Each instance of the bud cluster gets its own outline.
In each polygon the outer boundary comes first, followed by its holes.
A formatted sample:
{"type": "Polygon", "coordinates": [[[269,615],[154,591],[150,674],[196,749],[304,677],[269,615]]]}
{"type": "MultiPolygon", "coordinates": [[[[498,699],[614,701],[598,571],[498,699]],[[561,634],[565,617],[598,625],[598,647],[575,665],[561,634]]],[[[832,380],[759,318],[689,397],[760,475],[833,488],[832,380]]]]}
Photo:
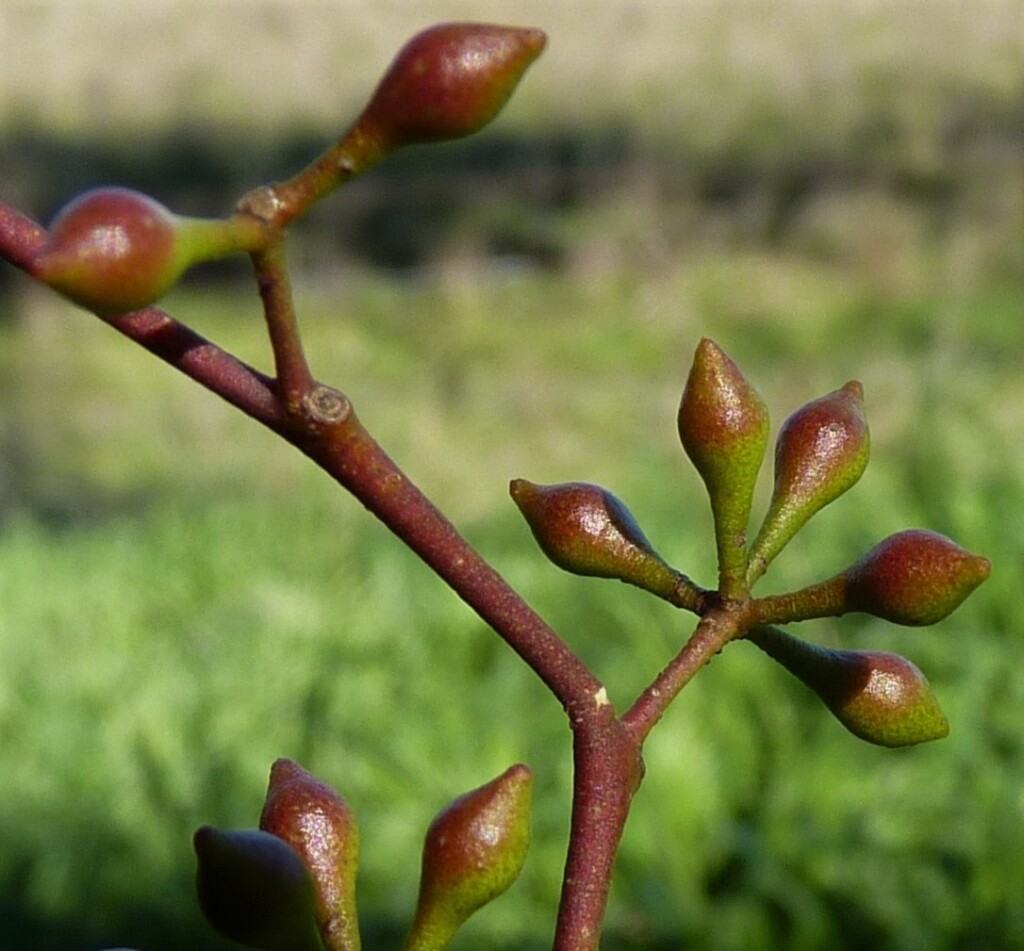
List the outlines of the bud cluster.
{"type": "MultiPolygon", "coordinates": [[[[281,759],[274,763],[257,830],[223,831],[204,825],[193,837],[197,861],[196,886],[201,909],[210,924],[227,938],[264,951],[361,951],[355,895],[359,851],[357,826],[348,804],[333,789],[290,760],[281,759]]],[[[519,763],[489,783],[454,800],[438,814],[428,830],[423,851],[419,900],[404,951],[441,951],[470,916],[510,887],[521,871],[530,842],[532,773],[519,763]]]]}
{"type": "Polygon", "coordinates": [[[622,502],[600,487],[577,483],[540,487],[521,479],[512,481],[511,493],[545,554],[558,566],[576,574],[621,579],[700,615],[726,602],[740,620],[732,639],[749,638],[816,691],[839,720],[857,736],[885,746],[908,745],[944,736],[949,728],[922,673],[904,657],[876,652],[824,651],[776,630],[772,625],[855,612],[866,613],[900,625],[931,625],[950,615],[989,574],[991,564],[932,531],[908,530],[887,538],[845,570],[830,579],[789,594],[757,598],[750,591],[784,547],[812,517],[851,488],[865,471],[871,446],[861,384],[853,381],[797,409],[784,421],[775,440],[773,488],[768,508],[752,543],[746,541],[756,482],[767,448],[769,424],[766,404],[734,362],[710,339],[698,344],[679,407],[677,422],[680,442],[704,483],[710,499],[718,560],[718,590],[711,597],[660,558],[622,502]]]}

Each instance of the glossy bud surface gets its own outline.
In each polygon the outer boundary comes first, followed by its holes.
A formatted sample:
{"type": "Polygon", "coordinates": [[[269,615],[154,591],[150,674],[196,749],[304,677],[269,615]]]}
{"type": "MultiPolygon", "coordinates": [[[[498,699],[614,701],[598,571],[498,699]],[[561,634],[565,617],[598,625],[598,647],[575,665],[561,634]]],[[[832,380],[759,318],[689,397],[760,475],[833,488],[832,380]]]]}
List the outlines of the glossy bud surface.
{"type": "Polygon", "coordinates": [[[880,543],[844,573],[848,609],[862,611],[898,624],[916,626],[936,623],[950,614],[988,577],[991,567],[989,560],[969,553],[943,535],[925,530],[908,530],[891,536],[880,543]]]}
{"type": "Polygon", "coordinates": [[[525,71],[543,49],[547,39],[540,30],[473,23],[445,23],[426,30],[412,38],[394,60],[357,123],[357,128],[385,149],[457,138],[472,134],[492,120],[507,101],[525,71]]]}
{"type": "Polygon", "coordinates": [[[598,486],[586,483],[567,483],[547,486],[534,484],[524,479],[516,479],[510,483],[510,494],[522,513],[541,548],[552,562],[566,571],[579,575],[620,579],[650,590],[671,590],[677,577],[655,551],[624,504],[610,492],[598,486]]]}
{"type": "Polygon", "coordinates": [[[64,207],[51,224],[47,243],[34,262],[34,275],[80,305],[106,316],[135,310],[148,305],[164,294],[180,274],[181,268],[176,244],[177,218],[162,205],[141,193],[121,188],[101,188],[84,193],[64,207]]]}
{"type": "Polygon", "coordinates": [[[807,404],[788,417],[780,430],[776,443],[773,494],[762,526],[751,548],[749,578],[756,579],[797,531],[815,514],[848,490],[859,480],[867,465],[870,451],[870,436],[863,408],[863,391],[859,382],[851,381],[843,387],[807,404]]]}
{"type": "Polygon", "coordinates": [[[295,850],[312,874],[317,897],[316,917],[326,943],[335,951],[358,951],[360,944],[355,897],[359,850],[359,838],[354,816],[343,798],[296,763],[286,759],[278,759],[272,767],[268,791],[260,820],[260,828],[282,839],[295,850]]]}
{"type": "Polygon", "coordinates": [[[683,448],[706,484],[714,516],[722,594],[728,597],[740,595],[746,569],[746,533],[756,481],[766,450],[769,428],[769,415],[763,400],[736,365],[713,341],[705,338],[698,344],[677,415],[678,432],[683,448]]]}
{"type": "Polygon", "coordinates": [[[508,889],[518,876],[524,864],[531,837],[532,772],[525,765],[517,764],[489,783],[454,800],[435,818],[427,832],[424,844],[419,898],[414,922],[403,951],[435,951],[446,946],[456,931],[473,913],[508,889]]]}
{"type": "Polygon", "coordinates": [[[776,629],[763,629],[750,633],[749,638],[817,694],[833,714],[851,733],[868,742],[885,747],[902,747],[945,738],[950,726],[922,672],[906,658],[889,652],[830,650],[812,645],[776,629]]]}

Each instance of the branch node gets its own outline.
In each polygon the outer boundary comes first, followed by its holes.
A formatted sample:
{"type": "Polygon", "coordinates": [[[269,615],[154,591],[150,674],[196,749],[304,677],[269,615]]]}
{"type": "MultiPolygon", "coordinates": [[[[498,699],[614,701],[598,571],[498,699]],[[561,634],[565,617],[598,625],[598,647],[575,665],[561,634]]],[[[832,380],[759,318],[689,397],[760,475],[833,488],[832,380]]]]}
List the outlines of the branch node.
{"type": "Polygon", "coordinates": [[[317,385],[302,399],[303,406],[312,421],[324,425],[335,425],[343,422],[350,416],[352,407],[347,397],[339,391],[325,385],[317,385]]]}

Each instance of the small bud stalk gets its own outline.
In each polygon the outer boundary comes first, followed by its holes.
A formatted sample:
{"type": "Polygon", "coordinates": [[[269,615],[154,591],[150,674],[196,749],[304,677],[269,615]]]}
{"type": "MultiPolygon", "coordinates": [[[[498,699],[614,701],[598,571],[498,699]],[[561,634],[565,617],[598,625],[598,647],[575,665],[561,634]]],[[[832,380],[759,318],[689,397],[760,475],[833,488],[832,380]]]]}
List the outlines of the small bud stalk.
{"type": "Polygon", "coordinates": [[[395,57],[360,116],[339,142],[291,180],[275,188],[275,199],[280,205],[275,221],[280,226],[305,211],[310,205],[349,180],[367,171],[399,147],[457,139],[473,134],[489,123],[503,108],[528,67],[543,51],[547,39],[541,30],[476,23],[444,23],[416,34],[395,57]]]}

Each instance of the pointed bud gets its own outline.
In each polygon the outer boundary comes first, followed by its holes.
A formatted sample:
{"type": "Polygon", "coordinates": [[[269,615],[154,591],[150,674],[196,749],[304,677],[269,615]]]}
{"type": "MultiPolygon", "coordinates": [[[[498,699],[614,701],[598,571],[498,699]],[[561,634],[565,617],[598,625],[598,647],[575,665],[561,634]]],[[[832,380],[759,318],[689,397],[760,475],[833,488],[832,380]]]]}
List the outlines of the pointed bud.
{"type": "Polygon", "coordinates": [[[844,573],[848,610],[862,611],[898,624],[918,626],[936,623],[950,614],[988,577],[991,566],[988,559],[971,554],[940,534],[924,530],[908,530],[893,535],[881,542],[844,573]]]}
{"type": "Polygon", "coordinates": [[[774,628],[757,628],[747,637],[819,695],[828,708],[851,733],[868,742],[885,747],[903,747],[946,737],[950,729],[927,680],[915,664],[898,655],[884,652],[830,650],[814,646],[774,628]]]}
{"type": "Polygon", "coordinates": [[[150,197],[126,188],[96,188],[74,199],[57,214],[50,228],[46,243],[33,262],[32,274],[76,303],[106,317],[146,307],[162,297],[188,267],[197,262],[251,249],[262,235],[257,221],[246,215],[224,220],[195,219],[177,216],[150,197]]]}
{"type": "Polygon", "coordinates": [[[470,135],[489,123],[503,107],[526,70],[544,48],[547,39],[542,31],[474,23],[449,23],[435,26],[414,36],[397,55],[356,124],[353,140],[363,136],[385,152],[405,145],[446,140],[470,135]]]}
{"type": "Polygon", "coordinates": [[[532,773],[525,765],[517,764],[489,783],[454,800],[432,822],[425,839],[419,897],[415,918],[402,951],[438,951],[446,946],[460,926],[477,910],[507,890],[520,874],[530,842],[532,773]]]}
{"type": "Polygon", "coordinates": [[[657,554],[629,511],[619,499],[601,487],[585,483],[569,483],[554,485],[537,485],[522,478],[510,482],[510,494],[524,516],[540,547],[553,563],[572,574],[618,579],[657,593],[673,591],[679,577],[657,554]]]}
{"type": "Polygon", "coordinates": [[[200,908],[211,925],[230,940],[265,951],[323,951],[314,915],[315,905],[314,885],[308,869],[295,851],[286,843],[270,833],[255,830],[221,831],[205,825],[195,832],[194,846],[198,861],[196,885],[200,908]]]}
{"type": "Polygon", "coordinates": [[[746,534],[754,489],[767,444],[769,423],[768,412],[763,400],[732,360],[711,340],[704,338],[699,342],[678,412],[678,429],[683,448],[705,482],[712,506],[718,552],[721,594],[726,597],[739,597],[745,593],[746,554],[746,534]]]}
{"type": "Polygon", "coordinates": [[[771,561],[800,528],[815,514],[854,485],[862,475],[868,462],[870,446],[869,432],[863,408],[863,391],[859,382],[851,381],[843,387],[807,404],[793,413],[784,423],[777,438],[775,456],[775,478],[772,498],[761,529],[751,548],[748,578],[751,584],[762,575],[771,561]]]}
{"type": "Polygon", "coordinates": [[[359,847],[358,832],[353,814],[344,799],[297,764],[287,759],[279,759],[273,764],[266,798],[260,820],[260,828],[282,839],[295,850],[312,874],[316,892],[316,916],[325,945],[335,951],[359,951],[360,945],[355,898],[355,889],[359,847]]]}

